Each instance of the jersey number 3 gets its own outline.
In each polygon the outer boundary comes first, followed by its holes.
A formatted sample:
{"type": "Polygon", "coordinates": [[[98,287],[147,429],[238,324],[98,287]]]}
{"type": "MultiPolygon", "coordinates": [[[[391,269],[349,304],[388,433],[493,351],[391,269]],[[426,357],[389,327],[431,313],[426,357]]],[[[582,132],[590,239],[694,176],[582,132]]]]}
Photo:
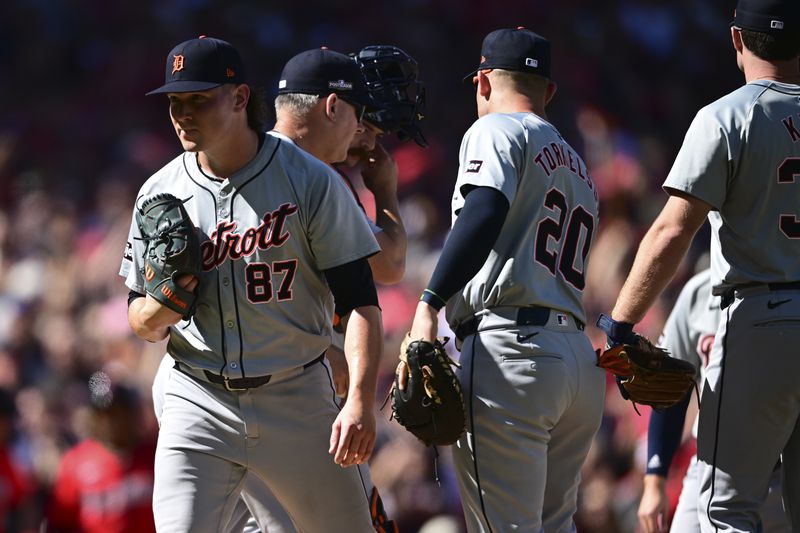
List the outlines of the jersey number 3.
{"type": "MultiPolygon", "coordinates": [[[[800,175],[800,158],[787,158],[778,169],[778,184],[794,183],[800,175]]],[[[796,239],[800,238],[800,221],[796,215],[788,214],[781,214],[779,218],[779,225],[782,233],[791,239],[796,239]]]]}
{"type": "Polygon", "coordinates": [[[549,216],[542,219],[538,224],[535,245],[535,260],[544,266],[555,276],[559,271],[565,280],[581,292],[585,286],[585,267],[594,228],[594,217],[583,206],[579,205],[570,211],[566,198],[562,192],[555,188],[549,190],[545,197],[544,206],[557,215],[557,220],[549,216]],[[581,260],[579,266],[575,264],[583,234],[583,245],[580,250],[581,260]],[[556,246],[550,247],[551,241],[556,246]]]}

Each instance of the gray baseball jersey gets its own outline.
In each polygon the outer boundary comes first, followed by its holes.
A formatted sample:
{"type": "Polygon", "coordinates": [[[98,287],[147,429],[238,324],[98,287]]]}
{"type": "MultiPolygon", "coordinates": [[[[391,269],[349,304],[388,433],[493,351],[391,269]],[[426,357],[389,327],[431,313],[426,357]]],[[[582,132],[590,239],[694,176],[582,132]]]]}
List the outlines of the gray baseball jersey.
{"type": "MultiPolygon", "coordinates": [[[[351,193],[331,168],[284,140],[267,135],[255,159],[226,180],[206,175],[200,167],[195,154],[184,153],[151,177],[140,190],[137,206],[145,196],[167,191],[183,199],[192,220],[201,233],[203,270],[200,281],[197,310],[193,318],[171,327],[167,351],[182,365],[164,378],[153,507],[160,530],[217,531],[231,523],[246,479],[258,479],[274,495],[300,530],[372,531],[368,498],[360,467],[343,469],[335,464],[327,451],[330,428],[338,412],[327,365],[312,363],[329,347],[334,302],[322,271],[375,253],[380,249],[351,193]],[[232,378],[271,376],[267,384],[233,393],[209,382],[204,370],[232,378]]],[[[120,271],[130,289],[144,293],[142,270],[143,245],[134,222],[120,271]]]]}
{"type": "Polygon", "coordinates": [[[702,395],[698,426],[699,519],[703,530],[754,531],[761,529],[760,513],[776,462],[782,455],[784,467],[784,503],[796,522],[800,519],[800,431],[795,423],[800,415],[800,359],[796,358],[800,338],[800,225],[798,203],[800,164],[800,86],[756,79],[701,110],[688,130],[684,144],[664,185],[666,191],[678,190],[704,201],[714,208],[709,214],[712,230],[711,258],[712,284],[724,282],[738,286],[716,334],[702,395]]]}
{"type": "MultiPolygon", "coordinates": [[[[350,192],[332,169],[293,145],[268,135],[256,159],[225,181],[204,174],[193,154],[183,153],[147,181],[138,194],[137,206],[143,197],[166,191],[186,200],[186,210],[203,235],[202,250],[203,272],[199,289],[197,313],[192,320],[171,328],[168,353],[193,367],[218,372],[231,378],[266,375],[304,364],[321,354],[330,344],[333,299],[322,271],[376,253],[380,248],[350,192]]],[[[127,245],[133,252],[125,256],[120,271],[130,289],[144,293],[142,266],[143,245],[134,222],[127,245]]]]}
{"type": "Polygon", "coordinates": [[[459,216],[468,187],[492,187],[504,193],[510,206],[503,228],[485,264],[463,290],[448,301],[447,318],[453,328],[476,315],[481,318],[476,332],[463,338],[460,376],[468,411],[467,431],[453,451],[468,531],[571,531],[577,503],[577,491],[582,465],[601,420],[604,390],[604,372],[596,366],[596,356],[582,328],[585,317],[581,300],[587,258],[598,215],[597,193],[582,161],[551,124],[531,113],[488,114],[477,121],[464,136],[460,154],[460,167],[452,204],[453,219],[459,216]]]}
{"type": "Polygon", "coordinates": [[[787,282],[800,280],[800,210],[798,204],[800,187],[800,127],[800,87],[759,79],[748,84],[702,109],[689,128],[682,147],[664,184],[665,188],[683,191],[711,205],[714,209],[708,216],[712,228],[711,259],[712,283],[787,282]]]}
{"type": "MultiPolygon", "coordinates": [[[[332,332],[331,344],[342,350],[344,349],[344,335],[334,329],[332,332]]],[[[359,204],[365,220],[369,226],[373,234],[376,235],[384,230],[370,219],[363,208],[364,207],[359,204]]],[[[281,139],[285,142],[295,145],[294,140],[283,134],[275,131],[271,131],[267,133],[274,137],[281,139]]],[[[358,203],[358,200],[356,191],[350,188],[349,182],[345,182],[346,185],[358,203]]],[[[343,174],[339,177],[343,180],[347,179],[343,174]]],[[[337,173],[341,172],[337,169],[332,169],[337,173]]]]}
{"type": "Polygon", "coordinates": [[[670,352],[671,356],[692,363],[698,370],[698,382],[702,381],[704,370],[707,364],[721,315],[719,297],[712,296],[711,270],[704,270],[691,278],[682,289],[665,324],[663,332],[658,344],[670,352]]]}
{"type": "Polygon", "coordinates": [[[585,322],[581,296],[585,283],[585,269],[592,237],[597,226],[598,206],[597,191],[586,170],[586,165],[552,125],[538,116],[528,113],[505,114],[493,113],[480,118],[465,134],[460,151],[460,165],[452,203],[453,222],[463,206],[465,187],[493,187],[505,195],[511,205],[506,221],[489,257],[477,275],[455,296],[448,301],[447,318],[449,323],[457,325],[477,312],[491,307],[541,305],[564,311],[585,322]]]}

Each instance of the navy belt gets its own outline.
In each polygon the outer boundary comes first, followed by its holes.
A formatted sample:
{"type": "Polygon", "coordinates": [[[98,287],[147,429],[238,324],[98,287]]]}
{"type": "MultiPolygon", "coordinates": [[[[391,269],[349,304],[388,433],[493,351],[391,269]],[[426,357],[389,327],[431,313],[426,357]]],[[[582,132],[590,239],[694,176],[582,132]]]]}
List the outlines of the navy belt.
{"type": "MultiPolygon", "coordinates": [[[[233,392],[238,392],[262,386],[268,383],[271,379],[272,375],[236,378],[232,379],[222,375],[214,373],[208,370],[203,370],[208,381],[215,384],[223,385],[226,390],[233,392]]],[[[317,363],[321,362],[324,358],[325,352],[313,360],[303,365],[303,370],[317,363]]],[[[176,368],[180,370],[183,363],[176,362],[176,368]]]]}
{"type": "Polygon", "coordinates": [[[800,282],[783,282],[779,283],[767,283],[768,288],[772,291],[789,290],[800,290],[800,282]]]}
{"type": "Polygon", "coordinates": [[[800,290],[800,281],[794,282],[754,283],[732,284],[725,282],[712,287],[712,295],[721,297],[721,301],[720,305],[721,309],[727,308],[734,300],[734,294],[736,290],[749,289],[760,287],[765,287],[771,291],[796,290],[800,290]]]}
{"type": "MultiPolygon", "coordinates": [[[[520,307],[517,312],[516,321],[516,326],[543,326],[547,324],[549,320],[551,309],[546,307],[538,306],[528,306],[526,307],[520,307]]],[[[469,336],[476,333],[479,329],[481,317],[477,316],[473,317],[458,325],[455,331],[456,336],[461,342],[469,336]]],[[[584,330],[584,324],[575,318],[575,322],[579,330],[584,330]]]]}

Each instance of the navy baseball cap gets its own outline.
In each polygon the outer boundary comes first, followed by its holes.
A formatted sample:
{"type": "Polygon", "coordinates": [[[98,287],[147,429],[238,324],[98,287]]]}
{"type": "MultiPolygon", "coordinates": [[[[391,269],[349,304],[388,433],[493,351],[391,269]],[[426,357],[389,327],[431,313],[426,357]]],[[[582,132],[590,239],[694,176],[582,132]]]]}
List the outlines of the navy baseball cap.
{"type": "Polygon", "coordinates": [[[800,31],[800,0],[738,0],[732,24],[736,28],[765,33],[790,33],[800,31]]]}
{"type": "Polygon", "coordinates": [[[281,74],[278,89],[278,94],[287,94],[294,93],[320,95],[328,95],[334,92],[345,100],[350,100],[365,107],[372,106],[364,76],[357,62],[352,57],[322,47],[318,49],[307,50],[296,55],[287,62],[281,74]]]}
{"type": "Polygon", "coordinates": [[[551,63],[550,44],[547,39],[532,31],[520,26],[514,29],[499,29],[488,34],[483,41],[481,52],[481,62],[479,66],[465,77],[463,81],[469,81],[479,70],[490,69],[497,69],[527,72],[550,78],[550,67],[551,63]]]}
{"type": "Polygon", "coordinates": [[[245,69],[239,53],[231,44],[223,40],[203,36],[180,43],[174,47],[167,56],[165,78],[165,84],[158,88],[146,94],[149,95],[174,92],[174,93],[204,91],[229,83],[238,84],[245,83],[245,69]]]}

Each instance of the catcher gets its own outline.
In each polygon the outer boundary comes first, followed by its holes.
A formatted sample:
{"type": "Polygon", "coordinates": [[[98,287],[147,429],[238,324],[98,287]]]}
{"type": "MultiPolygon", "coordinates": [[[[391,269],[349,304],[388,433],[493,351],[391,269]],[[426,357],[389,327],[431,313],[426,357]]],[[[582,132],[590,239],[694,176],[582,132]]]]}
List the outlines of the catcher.
{"type": "Polygon", "coordinates": [[[695,385],[696,368],[690,362],[670,357],[668,352],[652,344],[649,340],[633,331],[633,325],[616,321],[605,315],[601,315],[596,325],[607,334],[606,350],[601,353],[598,349],[598,366],[614,374],[622,397],[632,402],[637,413],[636,404],[648,405],[656,409],[663,409],[673,406],[684,398],[689,390],[695,385]]]}

